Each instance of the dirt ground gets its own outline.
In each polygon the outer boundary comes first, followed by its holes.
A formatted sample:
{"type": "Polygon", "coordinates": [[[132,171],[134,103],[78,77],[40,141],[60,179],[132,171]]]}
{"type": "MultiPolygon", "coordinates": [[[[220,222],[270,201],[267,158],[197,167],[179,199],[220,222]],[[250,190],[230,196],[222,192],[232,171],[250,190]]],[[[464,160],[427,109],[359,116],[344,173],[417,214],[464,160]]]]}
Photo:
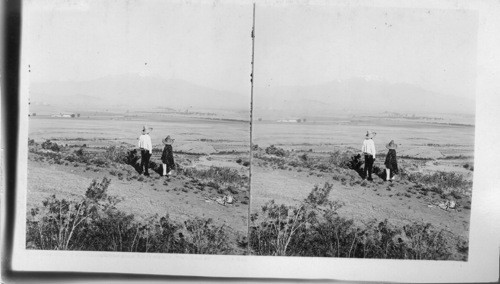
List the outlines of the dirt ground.
{"type": "Polygon", "coordinates": [[[146,218],[156,214],[163,215],[168,214],[175,220],[183,221],[196,216],[214,219],[219,224],[225,224],[239,232],[246,232],[248,207],[244,204],[221,205],[212,200],[217,194],[193,188],[183,192],[185,185],[190,183],[189,179],[183,176],[161,177],[155,173],[141,181],[134,179],[130,181],[119,179],[110,175],[108,170],[104,169],[95,172],[91,170],[85,170],[85,167],[77,167],[53,164],[48,166],[44,163],[36,161],[30,161],[28,168],[30,176],[28,184],[28,195],[27,204],[29,208],[40,204],[42,200],[53,194],[61,198],[73,199],[84,195],[86,189],[93,179],[100,181],[104,176],[112,179],[107,194],[122,197],[123,201],[119,203],[119,208],[138,217],[146,218]]]}

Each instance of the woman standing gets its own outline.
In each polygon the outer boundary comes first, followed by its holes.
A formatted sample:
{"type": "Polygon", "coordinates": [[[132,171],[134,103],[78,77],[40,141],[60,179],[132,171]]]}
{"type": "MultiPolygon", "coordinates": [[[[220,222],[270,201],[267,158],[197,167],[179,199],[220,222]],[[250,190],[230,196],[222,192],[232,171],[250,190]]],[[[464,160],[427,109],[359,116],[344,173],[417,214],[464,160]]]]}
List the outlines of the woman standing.
{"type": "Polygon", "coordinates": [[[396,145],[392,139],[389,144],[386,145],[386,148],[389,150],[386,156],[385,162],[386,170],[386,181],[393,181],[398,173],[398,169],[396,153],[397,143],[396,145]]]}
{"type": "Polygon", "coordinates": [[[161,158],[163,165],[163,176],[170,175],[171,175],[171,171],[175,168],[175,164],[173,154],[173,150],[172,145],[174,141],[170,136],[167,136],[166,138],[162,140],[163,144],[165,145],[162,154],[161,158]]]}

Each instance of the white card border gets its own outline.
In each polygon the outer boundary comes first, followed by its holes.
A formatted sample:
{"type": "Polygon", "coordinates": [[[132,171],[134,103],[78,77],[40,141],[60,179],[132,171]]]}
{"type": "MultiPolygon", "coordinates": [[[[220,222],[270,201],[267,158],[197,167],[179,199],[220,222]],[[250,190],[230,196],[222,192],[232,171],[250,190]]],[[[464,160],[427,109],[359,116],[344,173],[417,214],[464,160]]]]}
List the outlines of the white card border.
{"type": "MultiPolygon", "coordinates": [[[[430,282],[471,282],[498,281],[499,255],[499,188],[500,166],[495,161],[499,155],[497,150],[500,137],[498,133],[499,117],[498,113],[499,101],[497,94],[500,89],[499,82],[500,57],[497,52],[500,48],[500,30],[500,3],[492,1],[416,1],[303,1],[281,0],[283,1],[257,1],[257,12],[260,5],[339,5],[353,7],[396,7],[446,9],[469,9],[477,11],[479,18],[477,68],[476,124],[474,188],[472,202],[469,260],[465,262],[447,261],[377,260],[324,258],[237,256],[179,255],[130,253],[49,251],[34,251],[24,249],[25,239],[25,220],[27,173],[27,144],[22,142],[28,139],[28,119],[26,70],[21,70],[20,122],[18,175],[17,192],[17,208],[15,238],[12,265],[13,271],[55,271],[94,272],[221,277],[231,277],[325,279],[365,281],[430,282]]],[[[26,63],[21,57],[21,67],[26,63]]]]}

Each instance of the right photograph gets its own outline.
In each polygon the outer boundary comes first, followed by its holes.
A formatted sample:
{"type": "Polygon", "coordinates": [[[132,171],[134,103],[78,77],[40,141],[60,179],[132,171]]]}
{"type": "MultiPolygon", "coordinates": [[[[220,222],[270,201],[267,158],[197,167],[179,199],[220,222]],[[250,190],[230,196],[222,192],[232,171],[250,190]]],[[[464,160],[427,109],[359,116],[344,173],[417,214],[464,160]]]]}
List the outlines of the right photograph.
{"type": "Polygon", "coordinates": [[[478,18],[475,12],[467,10],[344,7],[309,5],[257,6],[255,14],[251,180],[249,250],[254,255],[468,261],[468,253],[471,198],[473,193],[477,32],[478,18]]]}

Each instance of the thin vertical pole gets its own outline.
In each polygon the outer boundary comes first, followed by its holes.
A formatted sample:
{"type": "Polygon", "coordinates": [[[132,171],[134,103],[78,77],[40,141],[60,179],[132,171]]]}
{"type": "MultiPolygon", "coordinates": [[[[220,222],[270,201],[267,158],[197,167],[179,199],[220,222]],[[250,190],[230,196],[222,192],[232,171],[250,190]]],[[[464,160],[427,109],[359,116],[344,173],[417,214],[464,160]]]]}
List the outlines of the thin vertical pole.
{"type": "Polygon", "coordinates": [[[247,242],[248,240],[247,249],[247,254],[251,255],[250,238],[250,221],[252,200],[251,191],[252,172],[253,140],[253,93],[254,87],[253,89],[254,83],[254,58],[255,36],[255,3],[253,3],[253,17],[251,37],[252,39],[252,46],[251,69],[250,79],[251,85],[251,91],[250,114],[250,155],[249,160],[250,164],[249,171],[249,203],[247,219],[247,242]]]}

